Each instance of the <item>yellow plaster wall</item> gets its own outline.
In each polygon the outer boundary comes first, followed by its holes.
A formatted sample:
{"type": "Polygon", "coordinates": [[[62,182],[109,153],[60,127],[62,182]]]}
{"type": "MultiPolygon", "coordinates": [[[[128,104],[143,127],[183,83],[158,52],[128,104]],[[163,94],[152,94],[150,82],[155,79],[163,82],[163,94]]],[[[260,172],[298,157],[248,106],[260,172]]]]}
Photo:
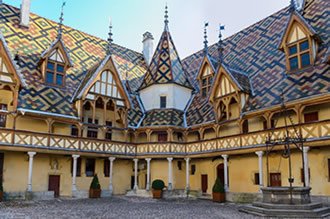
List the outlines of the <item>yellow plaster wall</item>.
{"type": "Polygon", "coordinates": [[[16,129],[18,130],[22,130],[36,132],[48,133],[48,127],[45,121],[43,120],[36,119],[29,117],[27,117],[19,116],[16,121],[16,129]]]}

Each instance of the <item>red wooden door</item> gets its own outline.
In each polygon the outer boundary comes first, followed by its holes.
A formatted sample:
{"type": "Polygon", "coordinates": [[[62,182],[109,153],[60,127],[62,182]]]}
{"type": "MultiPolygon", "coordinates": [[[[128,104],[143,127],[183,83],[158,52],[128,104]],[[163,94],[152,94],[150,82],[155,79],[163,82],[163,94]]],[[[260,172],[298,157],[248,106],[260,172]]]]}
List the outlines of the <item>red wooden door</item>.
{"type": "Polygon", "coordinates": [[[59,197],[60,187],[60,176],[58,175],[50,175],[49,178],[49,182],[48,191],[54,191],[54,195],[55,197],[59,197]]]}
{"type": "Polygon", "coordinates": [[[202,174],[201,177],[201,182],[202,192],[205,193],[207,192],[208,186],[208,175],[204,174],[202,174]]]}
{"type": "Polygon", "coordinates": [[[281,173],[270,173],[270,186],[273,187],[281,187],[281,173]]]}

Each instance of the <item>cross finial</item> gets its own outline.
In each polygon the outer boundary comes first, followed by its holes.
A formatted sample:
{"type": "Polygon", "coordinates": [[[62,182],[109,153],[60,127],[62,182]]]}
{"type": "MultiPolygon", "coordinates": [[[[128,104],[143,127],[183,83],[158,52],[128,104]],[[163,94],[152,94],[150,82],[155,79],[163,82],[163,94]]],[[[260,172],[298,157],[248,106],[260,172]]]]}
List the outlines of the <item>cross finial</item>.
{"type": "Polygon", "coordinates": [[[168,12],[168,7],[166,2],[165,11],[165,16],[164,17],[165,21],[164,19],[165,26],[165,30],[168,30],[168,22],[169,24],[168,17],[169,19],[168,12]]]}
{"type": "Polygon", "coordinates": [[[110,55],[112,50],[112,41],[113,43],[112,35],[113,37],[112,30],[113,26],[112,25],[112,19],[110,18],[109,30],[108,37],[108,43],[107,54],[110,55]]]}
{"type": "Polygon", "coordinates": [[[204,52],[206,56],[208,52],[208,47],[207,32],[207,28],[209,24],[207,23],[209,22],[205,22],[204,27],[204,52]]]}
{"type": "Polygon", "coordinates": [[[62,29],[64,18],[63,19],[64,15],[64,6],[67,4],[65,3],[67,2],[63,1],[61,9],[61,13],[59,21],[60,21],[59,24],[58,34],[58,38],[61,38],[62,36],[62,31],[63,31],[62,29]]]}
{"type": "Polygon", "coordinates": [[[223,57],[222,58],[223,54],[223,45],[222,34],[222,30],[226,29],[225,28],[225,26],[220,24],[219,27],[219,39],[218,46],[219,60],[222,61],[223,57]]]}

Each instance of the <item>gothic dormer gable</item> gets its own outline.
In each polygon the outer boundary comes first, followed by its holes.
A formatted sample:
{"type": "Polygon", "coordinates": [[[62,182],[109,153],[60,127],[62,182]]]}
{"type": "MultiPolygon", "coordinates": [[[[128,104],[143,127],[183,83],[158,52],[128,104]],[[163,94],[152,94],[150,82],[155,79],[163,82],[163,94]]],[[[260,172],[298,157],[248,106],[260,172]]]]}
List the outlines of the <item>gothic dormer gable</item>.
{"type": "Polygon", "coordinates": [[[201,97],[206,97],[209,95],[214,77],[217,68],[216,64],[217,64],[212,58],[207,55],[206,55],[203,60],[200,66],[199,71],[197,77],[198,82],[199,80],[200,94],[203,96],[201,97]]]}
{"type": "Polygon", "coordinates": [[[122,107],[130,108],[130,103],[127,91],[120,78],[119,73],[113,60],[112,55],[107,55],[107,57],[100,63],[91,69],[87,72],[84,79],[78,88],[76,92],[75,101],[80,99],[85,100],[96,100],[100,97],[108,98],[113,100],[117,106],[122,107]]]}

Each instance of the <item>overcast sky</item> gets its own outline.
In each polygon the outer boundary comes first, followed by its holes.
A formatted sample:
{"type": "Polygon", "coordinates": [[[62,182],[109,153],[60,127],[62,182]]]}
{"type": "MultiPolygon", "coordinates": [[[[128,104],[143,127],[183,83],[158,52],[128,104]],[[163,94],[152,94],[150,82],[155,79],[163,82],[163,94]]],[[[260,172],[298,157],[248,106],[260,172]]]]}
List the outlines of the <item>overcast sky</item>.
{"type": "MultiPolygon", "coordinates": [[[[203,26],[205,21],[209,22],[208,36],[210,44],[217,42],[219,23],[224,24],[226,28],[224,32],[224,37],[227,37],[276,12],[289,4],[289,0],[66,0],[64,20],[64,24],[104,39],[106,39],[109,25],[109,17],[112,17],[113,25],[114,42],[118,44],[140,52],[142,51],[142,34],[146,31],[151,32],[155,38],[155,47],[164,28],[164,10],[166,1],[169,8],[169,26],[173,39],[181,58],[183,58],[203,48],[203,26]]],[[[59,17],[62,0],[32,0],[32,12],[53,20],[58,21],[59,17]]],[[[5,0],[3,2],[19,7],[22,0],[5,0]]]]}

